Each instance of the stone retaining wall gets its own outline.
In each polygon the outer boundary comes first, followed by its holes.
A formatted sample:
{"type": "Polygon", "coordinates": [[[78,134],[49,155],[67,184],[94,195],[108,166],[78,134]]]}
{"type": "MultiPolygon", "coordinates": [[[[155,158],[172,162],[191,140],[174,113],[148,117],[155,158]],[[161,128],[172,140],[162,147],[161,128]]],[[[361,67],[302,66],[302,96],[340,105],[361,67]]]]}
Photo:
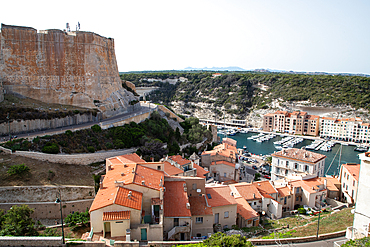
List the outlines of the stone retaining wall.
{"type": "Polygon", "coordinates": [[[50,246],[62,246],[62,237],[0,237],[0,246],[50,246]]]}
{"type": "Polygon", "coordinates": [[[173,118],[178,119],[176,120],[180,123],[184,121],[183,119],[178,116],[166,107],[162,105],[158,105],[158,108],[162,111],[166,113],[169,113],[170,114],[170,118],[173,118]]]}
{"type": "MultiPolygon", "coordinates": [[[[102,115],[103,114],[99,113],[95,116],[92,115],[92,113],[88,113],[84,114],[78,114],[71,116],[67,116],[63,118],[45,119],[23,120],[17,120],[10,122],[10,131],[11,135],[23,133],[27,133],[44,130],[52,129],[85,123],[93,122],[97,122],[102,120],[102,115]]],[[[0,135],[9,135],[9,126],[7,122],[5,122],[0,124],[0,135]]]]}
{"type": "Polygon", "coordinates": [[[76,154],[47,154],[39,152],[18,151],[11,153],[11,150],[0,147],[2,151],[9,153],[9,150],[12,155],[22,156],[43,161],[47,161],[57,163],[67,164],[84,165],[88,165],[97,162],[101,162],[108,158],[136,152],[136,148],[132,148],[123,150],[118,150],[102,151],[94,153],[76,154]]]}

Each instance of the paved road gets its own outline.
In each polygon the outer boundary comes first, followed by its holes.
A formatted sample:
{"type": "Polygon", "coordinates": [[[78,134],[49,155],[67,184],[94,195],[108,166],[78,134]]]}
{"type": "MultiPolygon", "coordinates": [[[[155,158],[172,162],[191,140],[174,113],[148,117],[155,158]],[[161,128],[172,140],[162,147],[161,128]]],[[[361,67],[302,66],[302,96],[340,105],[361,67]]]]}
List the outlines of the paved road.
{"type": "Polygon", "coordinates": [[[265,246],[288,247],[334,247],[334,242],[340,241],[340,245],[339,246],[344,243],[345,237],[337,237],[339,238],[328,239],[320,241],[311,242],[301,243],[281,244],[278,243],[273,245],[257,245],[260,246],[265,246]]]}
{"type": "MultiPolygon", "coordinates": [[[[150,105],[145,103],[141,103],[141,107],[138,107],[133,111],[115,116],[110,118],[108,118],[98,122],[91,122],[87,123],[79,124],[63,127],[41,131],[26,133],[17,135],[18,138],[32,138],[38,136],[51,135],[60,133],[64,133],[67,130],[85,129],[90,127],[96,124],[108,124],[121,121],[128,118],[146,113],[155,109],[153,104],[150,105]]],[[[9,140],[9,136],[2,136],[4,137],[0,137],[0,143],[9,140]]]]}

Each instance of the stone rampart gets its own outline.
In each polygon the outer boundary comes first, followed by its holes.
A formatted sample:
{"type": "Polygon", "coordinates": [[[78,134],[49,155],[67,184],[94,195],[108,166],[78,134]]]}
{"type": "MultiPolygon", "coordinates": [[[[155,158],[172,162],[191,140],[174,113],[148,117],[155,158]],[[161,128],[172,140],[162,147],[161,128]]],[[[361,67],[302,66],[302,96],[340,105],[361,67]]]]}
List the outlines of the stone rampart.
{"type": "Polygon", "coordinates": [[[93,199],[95,194],[94,186],[4,186],[0,188],[0,203],[17,203],[40,202],[46,202],[55,201],[56,195],[60,193],[63,200],[70,201],[93,199]]]}
{"type": "Polygon", "coordinates": [[[162,105],[158,105],[159,110],[164,111],[162,112],[168,113],[170,114],[170,118],[178,119],[176,120],[180,123],[184,121],[183,119],[178,116],[166,107],[162,105]]]}
{"type": "MultiPolygon", "coordinates": [[[[51,129],[70,126],[84,123],[95,122],[102,120],[102,115],[103,114],[99,113],[95,116],[91,113],[87,114],[77,114],[73,116],[67,116],[63,118],[47,119],[22,120],[19,120],[10,122],[10,131],[11,135],[23,133],[28,133],[36,131],[51,129]]],[[[0,123],[0,135],[8,135],[9,131],[9,126],[7,122],[0,123]]]]}
{"type": "Polygon", "coordinates": [[[0,246],[48,246],[52,247],[53,246],[62,246],[62,237],[0,237],[0,246]]]}
{"type": "Polygon", "coordinates": [[[130,122],[134,122],[139,123],[150,117],[150,113],[152,112],[148,112],[142,114],[136,115],[132,117],[120,120],[116,120],[111,122],[108,122],[100,123],[101,128],[104,129],[108,129],[108,128],[121,126],[125,124],[129,124],[130,122]]]}
{"type": "Polygon", "coordinates": [[[108,158],[136,152],[136,148],[132,148],[130,149],[120,150],[100,151],[95,153],[77,154],[47,154],[39,152],[17,151],[11,154],[24,157],[28,157],[30,158],[39,160],[65,164],[86,165],[92,164],[92,163],[105,161],[106,158],[108,158]]]}
{"type": "Polygon", "coordinates": [[[6,25],[2,24],[0,36],[0,77],[7,92],[12,93],[17,93],[24,96],[50,103],[66,104],[89,108],[99,108],[106,116],[110,116],[127,111],[130,101],[137,99],[134,95],[123,88],[120,79],[116,60],[114,42],[113,38],[106,38],[94,33],[78,31],[74,32],[66,32],[54,29],[37,32],[35,28],[6,25]]]}

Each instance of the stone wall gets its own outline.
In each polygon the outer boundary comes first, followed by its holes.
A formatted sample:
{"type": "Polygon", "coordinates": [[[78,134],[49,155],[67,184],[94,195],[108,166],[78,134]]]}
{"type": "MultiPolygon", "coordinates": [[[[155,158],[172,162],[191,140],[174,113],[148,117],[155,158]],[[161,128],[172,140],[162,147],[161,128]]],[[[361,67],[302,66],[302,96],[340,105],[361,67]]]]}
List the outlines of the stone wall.
{"type": "MultiPolygon", "coordinates": [[[[39,152],[17,151],[11,154],[16,155],[44,161],[47,161],[56,163],[69,164],[84,165],[88,165],[97,162],[101,162],[108,158],[136,152],[136,148],[130,148],[132,149],[118,150],[102,151],[94,153],[78,154],[47,154],[39,152]]],[[[1,148],[2,151],[6,151],[7,149],[1,148]]]]}
{"type": "MultiPolygon", "coordinates": [[[[23,133],[28,133],[36,131],[51,129],[85,123],[92,122],[96,122],[102,120],[102,115],[103,114],[99,113],[95,116],[91,113],[87,114],[77,114],[73,116],[68,116],[63,118],[47,119],[22,120],[19,120],[10,122],[10,131],[11,135],[23,133]]],[[[8,135],[9,131],[9,126],[7,122],[0,123],[0,135],[8,135]]]]}
{"type": "Polygon", "coordinates": [[[62,237],[0,237],[0,246],[62,246],[62,237]]]}
{"type": "Polygon", "coordinates": [[[106,38],[94,33],[78,31],[74,32],[66,32],[54,29],[37,32],[34,28],[17,26],[1,25],[0,39],[0,77],[4,84],[4,88],[10,93],[17,93],[24,96],[50,103],[66,104],[89,108],[99,108],[106,116],[110,116],[127,111],[130,101],[138,99],[132,93],[122,88],[121,80],[119,74],[115,54],[114,39],[106,38]]]}
{"type": "Polygon", "coordinates": [[[139,123],[150,117],[150,113],[152,112],[149,112],[137,115],[136,115],[132,117],[120,120],[116,120],[109,122],[100,123],[101,128],[103,129],[107,129],[113,127],[123,126],[125,124],[129,124],[130,122],[134,122],[139,123]]]}
{"type": "MultiPolygon", "coordinates": [[[[2,81],[1,81],[0,82],[0,104],[3,100],[4,102],[4,90],[2,81]]],[[[0,77],[0,81],[1,79],[0,77]]]]}
{"type": "Polygon", "coordinates": [[[164,106],[162,105],[158,105],[158,109],[166,113],[169,113],[170,114],[170,118],[173,118],[178,119],[176,120],[180,123],[184,121],[183,119],[178,116],[170,110],[164,106]]]}

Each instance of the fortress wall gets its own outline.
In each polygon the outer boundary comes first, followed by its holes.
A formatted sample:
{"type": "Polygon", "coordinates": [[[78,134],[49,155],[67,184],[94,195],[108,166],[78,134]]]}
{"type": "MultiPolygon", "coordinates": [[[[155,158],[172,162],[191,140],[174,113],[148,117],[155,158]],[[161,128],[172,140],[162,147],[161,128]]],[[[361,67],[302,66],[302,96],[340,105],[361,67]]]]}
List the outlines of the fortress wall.
{"type": "Polygon", "coordinates": [[[114,47],[114,39],[106,38],[90,32],[71,32],[67,33],[60,30],[48,30],[37,33],[37,29],[26,27],[11,26],[2,24],[0,40],[0,77],[3,81],[5,89],[43,102],[76,105],[83,107],[92,108],[98,107],[109,116],[115,114],[111,111],[127,112],[127,102],[136,99],[133,94],[122,88],[119,76],[114,47]],[[94,100],[99,102],[101,104],[94,104],[94,100]]]}
{"type": "MultiPolygon", "coordinates": [[[[69,126],[72,125],[93,122],[97,122],[102,120],[102,116],[99,112],[96,117],[91,114],[79,114],[72,116],[68,116],[63,118],[47,119],[23,120],[19,120],[10,122],[10,132],[12,135],[17,134],[50,129],[69,126]]],[[[0,123],[0,135],[8,135],[9,131],[9,126],[7,122],[0,123]]]]}

